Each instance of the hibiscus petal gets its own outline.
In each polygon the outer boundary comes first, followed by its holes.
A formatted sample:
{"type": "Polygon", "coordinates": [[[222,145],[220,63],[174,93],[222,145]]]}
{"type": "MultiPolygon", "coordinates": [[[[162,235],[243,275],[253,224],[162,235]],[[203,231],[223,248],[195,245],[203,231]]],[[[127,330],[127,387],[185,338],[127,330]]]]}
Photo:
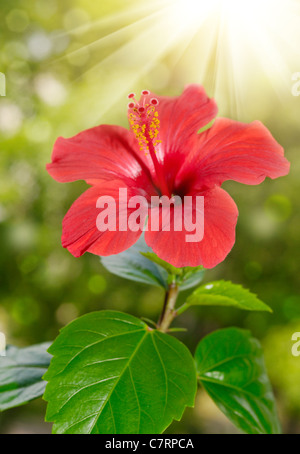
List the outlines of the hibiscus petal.
{"type": "Polygon", "coordinates": [[[162,146],[168,153],[177,150],[181,150],[191,136],[199,131],[203,127],[209,123],[217,114],[218,109],[214,100],[208,97],[203,87],[196,85],[188,85],[180,96],[171,98],[167,97],[158,97],[159,103],[157,110],[159,115],[158,117],[160,121],[159,137],[162,142],[162,146]]]}
{"type": "MultiPolygon", "coordinates": [[[[151,208],[148,221],[148,230],[145,234],[145,241],[159,257],[177,267],[202,265],[206,268],[212,268],[224,260],[234,245],[235,239],[235,230],[238,214],[238,210],[234,202],[227,192],[220,188],[216,187],[196,195],[204,197],[204,235],[202,240],[193,242],[187,241],[187,237],[192,233],[185,228],[180,231],[174,231],[173,225],[174,219],[181,215],[178,208],[172,211],[171,231],[151,231],[152,217],[163,216],[161,207],[159,215],[157,209],[151,208]]],[[[195,199],[193,199],[193,212],[194,220],[197,220],[195,199]]],[[[183,219],[182,223],[184,228],[184,218],[182,209],[182,215],[183,219]]],[[[197,219],[199,224],[200,218],[197,219]]]]}
{"type": "Polygon", "coordinates": [[[52,162],[46,166],[50,175],[56,180],[60,182],[68,182],[82,179],[87,181],[101,179],[110,180],[114,178],[135,178],[143,173],[149,177],[150,175],[145,163],[145,158],[139,151],[138,144],[132,132],[122,127],[109,125],[102,125],[84,131],[71,138],[67,139],[60,137],[55,143],[52,156],[52,162]]]}
{"type": "Polygon", "coordinates": [[[163,164],[165,178],[170,188],[172,187],[175,178],[184,161],[192,149],[189,142],[198,131],[209,123],[217,114],[218,109],[214,100],[208,97],[203,87],[196,85],[188,85],[179,97],[158,97],[159,103],[157,109],[160,122],[159,135],[158,137],[161,143],[157,148],[157,157],[163,164]]]}
{"type": "MultiPolygon", "coordinates": [[[[135,210],[132,208],[128,208],[127,199],[119,198],[119,188],[126,191],[128,198],[142,194],[137,188],[127,187],[121,180],[94,186],[83,193],[73,204],[67,213],[63,221],[62,245],[70,251],[75,257],[79,257],[86,252],[90,252],[97,255],[108,255],[117,254],[129,248],[137,241],[143,230],[133,231],[128,229],[121,231],[119,222],[121,218],[126,225],[130,216],[135,210]],[[99,214],[104,211],[99,207],[95,207],[100,196],[111,197],[110,201],[101,207],[106,210],[111,207],[109,211],[105,211],[112,221],[115,214],[115,226],[111,225],[113,230],[99,231],[99,214]],[[112,200],[115,200],[117,209],[115,212],[112,200]]],[[[144,207],[142,219],[140,221],[141,226],[143,227],[147,214],[148,208],[144,207]]]]}
{"type": "Polygon", "coordinates": [[[198,142],[194,150],[194,154],[185,163],[184,167],[178,175],[177,180],[182,187],[187,187],[196,189],[212,187],[216,184],[220,185],[227,180],[234,180],[241,183],[252,185],[261,183],[266,177],[275,178],[286,175],[289,171],[290,164],[283,155],[284,151],[268,130],[261,122],[257,121],[247,124],[223,118],[215,119],[212,127],[198,136],[198,142]],[[192,173],[194,177],[190,178],[192,173]]]}

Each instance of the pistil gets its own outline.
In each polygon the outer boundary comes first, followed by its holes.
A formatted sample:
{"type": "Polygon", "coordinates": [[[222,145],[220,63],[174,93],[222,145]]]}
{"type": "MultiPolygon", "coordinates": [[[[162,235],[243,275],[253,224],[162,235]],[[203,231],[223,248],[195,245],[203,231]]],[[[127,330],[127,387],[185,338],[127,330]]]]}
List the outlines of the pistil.
{"type": "Polygon", "coordinates": [[[162,141],[158,139],[160,122],[156,108],[160,102],[155,98],[149,99],[150,92],[147,90],[142,90],[140,101],[136,101],[134,93],[129,94],[128,97],[130,101],[128,105],[128,113],[130,126],[139,144],[141,151],[145,152],[146,155],[150,155],[155,171],[155,183],[161,194],[170,196],[170,192],[165,179],[163,169],[161,164],[157,158],[157,147],[162,141]]]}

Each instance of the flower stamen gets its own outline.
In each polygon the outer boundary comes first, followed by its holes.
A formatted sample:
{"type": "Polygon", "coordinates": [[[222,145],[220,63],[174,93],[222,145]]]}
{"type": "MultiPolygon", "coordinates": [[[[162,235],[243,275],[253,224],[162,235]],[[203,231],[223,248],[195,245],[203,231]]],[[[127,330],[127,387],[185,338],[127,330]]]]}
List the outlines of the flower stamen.
{"type": "Polygon", "coordinates": [[[132,100],[128,105],[129,115],[129,121],[131,128],[137,139],[141,150],[148,154],[150,144],[149,137],[154,148],[154,152],[156,153],[156,147],[161,141],[157,137],[159,133],[159,129],[160,123],[158,117],[158,113],[155,108],[159,103],[157,98],[146,99],[151,93],[147,90],[143,90],[141,94],[141,98],[139,102],[135,100],[135,93],[129,93],[128,98],[132,100]]]}
{"type": "Polygon", "coordinates": [[[156,108],[159,104],[158,98],[150,98],[151,94],[149,90],[143,90],[141,93],[141,97],[139,101],[136,100],[134,93],[130,93],[127,97],[131,100],[128,105],[128,114],[130,126],[138,142],[141,151],[144,151],[146,155],[150,154],[153,163],[156,171],[157,176],[160,181],[160,188],[164,193],[169,192],[166,184],[164,180],[161,165],[156,156],[157,148],[162,141],[158,138],[159,134],[160,122],[158,116],[158,112],[156,108]]]}

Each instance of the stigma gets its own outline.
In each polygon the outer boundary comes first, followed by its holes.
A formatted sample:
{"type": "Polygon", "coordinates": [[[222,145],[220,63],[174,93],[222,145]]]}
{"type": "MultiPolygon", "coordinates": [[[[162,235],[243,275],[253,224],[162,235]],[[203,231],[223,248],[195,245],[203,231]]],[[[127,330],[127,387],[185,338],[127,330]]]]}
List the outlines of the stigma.
{"type": "Polygon", "coordinates": [[[156,148],[161,141],[158,138],[160,122],[158,118],[158,113],[156,108],[159,104],[158,98],[150,98],[150,91],[144,89],[138,102],[134,93],[130,93],[127,98],[131,101],[128,104],[128,115],[130,126],[139,144],[140,149],[147,154],[154,151],[156,154],[156,148]]]}

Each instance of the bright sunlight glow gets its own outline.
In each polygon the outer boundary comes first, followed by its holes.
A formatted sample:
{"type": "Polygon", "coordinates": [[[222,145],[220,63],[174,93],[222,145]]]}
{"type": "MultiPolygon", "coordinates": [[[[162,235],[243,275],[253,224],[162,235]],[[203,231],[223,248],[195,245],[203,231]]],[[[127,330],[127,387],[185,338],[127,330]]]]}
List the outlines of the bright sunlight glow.
{"type": "MultiPolygon", "coordinates": [[[[137,0],[124,10],[89,25],[90,29],[100,29],[109,23],[113,24],[114,31],[75,52],[78,53],[94,50],[101,56],[104,49],[113,49],[92,68],[87,71],[99,73],[105,87],[94,100],[95,111],[89,103],[89,112],[94,115],[96,109],[101,115],[131,91],[154,70],[162,67],[164,59],[168,58],[168,77],[163,74],[162,81],[179,74],[184,83],[201,83],[223,106],[226,111],[237,117],[241,116],[248,101],[254,95],[253,88],[259,85],[272,92],[274,96],[286,95],[290,91],[292,74],[300,68],[300,0],[137,0]],[[122,78],[116,68],[122,68],[122,78]],[[114,25],[120,23],[119,28],[114,25]]],[[[163,83],[159,86],[152,86],[150,77],[149,90],[163,90],[163,83]]],[[[73,30],[74,35],[84,34],[86,30],[73,30]]]]}

